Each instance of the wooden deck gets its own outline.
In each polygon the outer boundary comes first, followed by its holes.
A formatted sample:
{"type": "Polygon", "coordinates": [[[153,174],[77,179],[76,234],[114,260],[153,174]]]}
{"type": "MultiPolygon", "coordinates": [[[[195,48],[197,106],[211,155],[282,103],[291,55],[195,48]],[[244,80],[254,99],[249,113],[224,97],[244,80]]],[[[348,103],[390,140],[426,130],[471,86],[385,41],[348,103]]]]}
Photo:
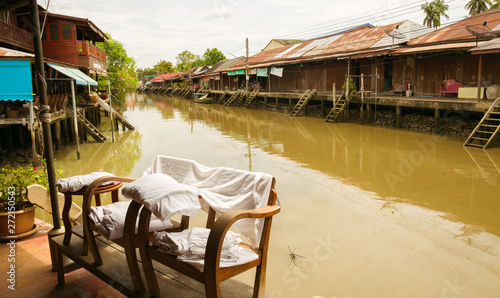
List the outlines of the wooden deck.
{"type": "MultiPolygon", "coordinates": [[[[9,264],[15,264],[16,272],[15,291],[9,289],[5,276],[0,284],[0,297],[127,297],[148,297],[148,294],[136,294],[131,289],[130,278],[126,266],[125,256],[122,248],[116,245],[107,245],[106,241],[97,241],[102,248],[101,252],[103,256],[104,264],[98,267],[91,265],[87,266],[94,274],[83,268],[78,269],[65,274],[65,286],[58,286],[57,275],[52,269],[47,232],[53,227],[49,224],[37,219],[36,224],[40,227],[38,233],[26,239],[16,241],[15,250],[15,263],[7,262],[11,247],[5,242],[0,243],[0,257],[5,258],[1,262],[1,270],[5,273],[9,271],[9,264]],[[97,276],[109,281],[113,285],[109,285],[97,276]]],[[[157,277],[161,284],[161,289],[164,296],[173,297],[204,297],[204,289],[202,285],[180,274],[165,267],[155,264],[157,277]]],[[[252,287],[235,280],[228,280],[222,284],[223,296],[230,297],[251,297],[252,287]]],[[[77,256],[81,243],[77,237],[72,237],[72,244],[67,249],[73,251],[77,256]]],[[[90,257],[79,256],[81,261],[87,261],[90,257]]]]}

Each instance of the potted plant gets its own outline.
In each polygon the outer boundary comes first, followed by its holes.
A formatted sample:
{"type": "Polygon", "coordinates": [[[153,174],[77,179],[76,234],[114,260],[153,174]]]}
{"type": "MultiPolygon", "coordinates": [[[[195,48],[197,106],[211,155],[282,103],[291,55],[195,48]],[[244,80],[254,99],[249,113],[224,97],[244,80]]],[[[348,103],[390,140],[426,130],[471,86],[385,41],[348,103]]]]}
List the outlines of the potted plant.
{"type": "Polygon", "coordinates": [[[29,202],[27,198],[27,193],[26,186],[36,183],[48,187],[48,181],[44,164],[41,168],[25,167],[14,168],[9,165],[0,170],[0,240],[9,239],[21,238],[30,234],[37,229],[34,223],[36,206],[29,202]]]}

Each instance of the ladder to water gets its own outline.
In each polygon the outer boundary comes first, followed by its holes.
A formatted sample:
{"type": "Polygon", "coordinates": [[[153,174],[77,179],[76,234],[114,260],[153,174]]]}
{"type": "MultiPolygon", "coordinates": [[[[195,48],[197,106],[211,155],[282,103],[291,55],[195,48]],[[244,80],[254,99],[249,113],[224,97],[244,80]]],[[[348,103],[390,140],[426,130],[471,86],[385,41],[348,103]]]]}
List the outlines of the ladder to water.
{"type": "MultiPolygon", "coordinates": [[[[104,142],[107,138],[89,121],[80,112],[76,111],[76,114],[78,122],[82,124],[83,127],[89,134],[91,136],[98,142],[104,142]]],[[[70,107],[66,107],[66,113],[71,116],[73,116],[73,111],[70,107]]]]}
{"type": "Polygon", "coordinates": [[[347,106],[352,98],[354,94],[352,91],[346,99],[345,94],[345,92],[343,92],[337,101],[334,102],[334,105],[325,119],[325,122],[335,122],[340,113],[344,111],[347,106]]]}
{"type": "Polygon", "coordinates": [[[468,146],[477,147],[483,149],[487,149],[493,142],[500,131],[500,97],[498,97],[493,103],[489,109],[476,127],[468,138],[464,144],[464,146],[468,146]]]}
{"type": "Polygon", "coordinates": [[[229,91],[229,90],[226,89],[222,95],[220,96],[216,102],[217,103],[219,104],[223,102],[229,91]]]}
{"type": "Polygon", "coordinates": [[[133,125],[128,122],[123,116],[118,113],[112,108],[104,101],[102,99],[98,98],[97,103],[108,112],[113,114],[113,117],[122,123],[122,125],[130,130],[134,130],[135,129],[133,125]]]}
{"type": "Polygon", "coordinates": [[[224,106],[229,106],[232,102],[238,98],[239,98],[240,95],[242,91],[241,89],[238,89],[229,99],[228,101],[224,103],[224,106]]]}
{"type": "Polygon", "coordinates": [[[307,89],[301,97],[289,115],[289,116],[294,117],[297,115],[308,102],[316,92],[316,88],[311,91],[310,89],[307,89]]]}
{"type": "Polygon", "coordinates": [[[245,109],[250,105],[253,100],[257,95],[258,91],[258,89],[254,90],[253,90],[245,102],[243,103],[242,108],[245,109]]]}

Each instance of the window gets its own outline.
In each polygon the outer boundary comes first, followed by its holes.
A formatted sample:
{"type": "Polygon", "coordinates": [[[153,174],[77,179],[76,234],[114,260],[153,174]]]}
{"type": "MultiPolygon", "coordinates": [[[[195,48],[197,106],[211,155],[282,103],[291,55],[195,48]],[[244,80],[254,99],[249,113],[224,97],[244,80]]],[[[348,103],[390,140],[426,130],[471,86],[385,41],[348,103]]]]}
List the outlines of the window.
{"type": "Polygon", "coordinates": [[[50,40],[59,40],[59,25],[57,24],[50,24],[49,26],[50,36],[50,40]]]}
{"type": "Polygon", "coordinates": [[[63,24],[62,26],[61,24],[62,30],[62,39],[65,40],[72,40],[72,28],[70,24],[63,24]]]}

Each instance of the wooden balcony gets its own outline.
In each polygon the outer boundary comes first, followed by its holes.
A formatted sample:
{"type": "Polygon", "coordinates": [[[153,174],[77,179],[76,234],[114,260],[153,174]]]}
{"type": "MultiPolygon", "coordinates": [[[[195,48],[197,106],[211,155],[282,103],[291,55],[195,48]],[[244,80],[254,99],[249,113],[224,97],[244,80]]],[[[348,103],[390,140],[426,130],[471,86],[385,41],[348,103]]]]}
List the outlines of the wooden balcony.
{"type": "Polygon", "coordinates": [[[78,40],[77,43],[78,61],[78,65],[88,68],[91,73],[95,73],[103,75],[107,75],[106,59],[106,55],[104,51],[87,41],[82,41],[78,40]]]}
{"type": "Polygon", "coordinates": [[[81,56],[88,56],[93,57],[103,62],[106,62],[106,56],[105,52],[87,41],[82,41],[78,40],[77,43],[77,47],[78,55],[81,56]]]}
{"type": "Polygon", "coordinates": [[[29,32],[11,25],[0,21],[0,42],[6,43],[23,49],[32,52],[34,51],[33,42],[33,38],[32,33],[29,32]]]}

